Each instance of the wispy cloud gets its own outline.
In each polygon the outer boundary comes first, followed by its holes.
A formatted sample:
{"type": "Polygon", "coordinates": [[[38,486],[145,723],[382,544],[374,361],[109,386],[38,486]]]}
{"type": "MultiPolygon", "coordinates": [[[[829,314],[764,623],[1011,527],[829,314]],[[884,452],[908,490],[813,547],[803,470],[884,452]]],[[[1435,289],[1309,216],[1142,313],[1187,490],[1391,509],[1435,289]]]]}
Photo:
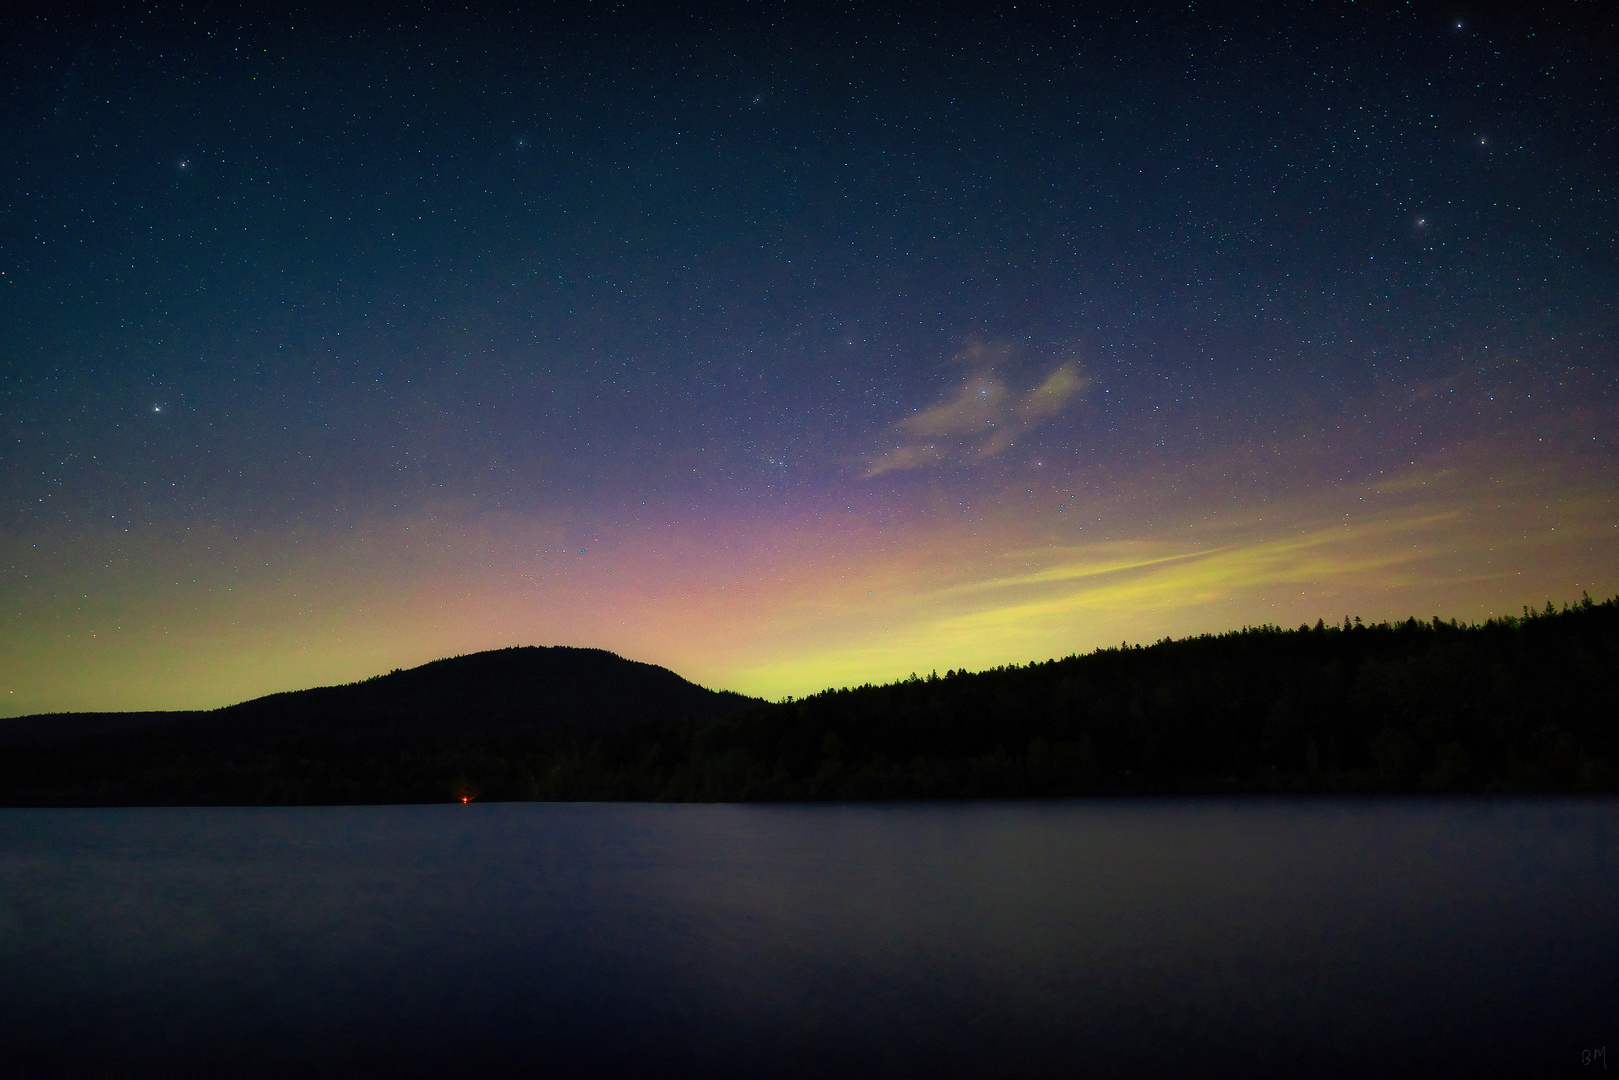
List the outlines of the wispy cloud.
{"type": "Polygon", "coordinates": [[[901,419],[893,429],[899,437],[895,445],[872,456],[863,475],[868,478],[891,472],[958,460],[984,460],[1002,453],[1023,435],[1062,413],[1090,383],[1076,361],[1070,360],[1054,368],[1033,388],[1015,391],[1003,371],[1010,351],[1003,347],[973,345],[955,359],[971,368],[972,373],[951,399],[901,419]]]}

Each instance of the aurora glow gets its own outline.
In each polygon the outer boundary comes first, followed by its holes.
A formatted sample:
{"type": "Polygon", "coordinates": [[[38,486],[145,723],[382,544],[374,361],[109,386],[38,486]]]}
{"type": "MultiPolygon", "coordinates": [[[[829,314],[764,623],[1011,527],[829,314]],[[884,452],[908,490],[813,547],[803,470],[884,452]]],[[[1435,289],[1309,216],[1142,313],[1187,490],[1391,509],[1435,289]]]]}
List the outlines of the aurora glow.
{"type": "Polygon", "coordinates": [[[774,697],[927,670],[986,666],[1258,623],[1440,615],[1470,620],[1540,602],[1619,593],[1614,332],[1619,214],[1611,193],[1619,94],[1595,35],[1562,17],[1516,22],[1374,15],[1343,4],[1288,16],[1114,10],[1096,21],[1027,3],[958,16],[907,7],[827,20],[775,9],[390,19],[306,11],[242,21],[187,13],[7,15],[4,212],[0,235],[5,501],[0,678],[4,711],[208,707],[508,644],[598,645],[714,686],[774,697]]]}

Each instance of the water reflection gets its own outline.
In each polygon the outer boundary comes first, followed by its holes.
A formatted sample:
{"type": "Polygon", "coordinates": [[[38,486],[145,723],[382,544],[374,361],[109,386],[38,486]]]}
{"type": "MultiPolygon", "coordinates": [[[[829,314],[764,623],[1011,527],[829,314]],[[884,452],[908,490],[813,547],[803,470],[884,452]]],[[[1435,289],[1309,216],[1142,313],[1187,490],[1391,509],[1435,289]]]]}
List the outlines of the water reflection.
{"type": "Polygon", "coordinates": [[[1619,1042],[1618,803],[1298,800],[783,807],[475,803],[438,807],[0,811],[0,1033],[8,1057],[48,1070],[98,1067],[310,1071],[780,1074],[1362,1074],[1376,1070],[1518,1074],[1577,1065],[1582,1049],[1619,1042]]]}

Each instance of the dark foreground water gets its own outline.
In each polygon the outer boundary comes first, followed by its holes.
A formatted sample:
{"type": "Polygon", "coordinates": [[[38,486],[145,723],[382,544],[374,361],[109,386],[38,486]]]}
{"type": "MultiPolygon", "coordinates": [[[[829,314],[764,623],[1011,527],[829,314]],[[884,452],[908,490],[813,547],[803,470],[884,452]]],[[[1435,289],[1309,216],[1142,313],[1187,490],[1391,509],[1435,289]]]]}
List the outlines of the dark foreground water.
{"type": "Polygon", "coordinates": [[[0,1069],[54,1076],[65,1072],[852,1075],[1597,1075],[1581,1055],[1619,1044],[1619,803],[1611,801],[1220,801],[779,807],[577,804],[267,809],[3,810],[0,824],[0,1069]]]}

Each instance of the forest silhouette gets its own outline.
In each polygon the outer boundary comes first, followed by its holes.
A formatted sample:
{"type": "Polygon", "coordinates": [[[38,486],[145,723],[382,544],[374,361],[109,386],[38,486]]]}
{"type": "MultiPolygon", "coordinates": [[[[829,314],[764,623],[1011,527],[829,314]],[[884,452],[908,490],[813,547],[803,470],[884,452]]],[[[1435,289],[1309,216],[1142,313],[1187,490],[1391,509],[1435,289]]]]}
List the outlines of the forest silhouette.
{"type": "Polygon", "coordinates": [[[442,661],[358,684],[278,695],[207,713],[43,715],[0,723],[0,805],[313,804],[522,800],[806,801],[1240,793],[1590,793],[1619,791],[1619,599],[1585,599],[1470,625],[1441,620],[1258,627],[974,672],[952,670],[769,703],[697,687],[670,672],[591,649],[511,649],[442,661]]]}

